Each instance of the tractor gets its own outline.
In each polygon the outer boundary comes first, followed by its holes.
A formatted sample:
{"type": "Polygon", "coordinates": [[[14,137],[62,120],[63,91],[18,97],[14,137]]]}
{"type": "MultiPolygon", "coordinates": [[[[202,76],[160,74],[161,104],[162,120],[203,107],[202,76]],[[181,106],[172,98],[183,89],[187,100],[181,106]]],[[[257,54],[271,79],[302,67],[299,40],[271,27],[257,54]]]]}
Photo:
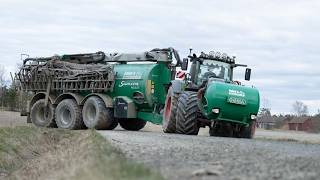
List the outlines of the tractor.
{"type": "MultiPolygon", "coordinates": [[[[256,119],[259,108],[260,99],[258,90],[254,87],[243,86],[239,81],[233,81],[233,69],[240,66],[244,67],[248,66],[235,63],[235,57],[231,57],[224,53],[216,52],[211,51],[207,54],[203,52],[198,56],[190,49],[190,53],[188,57],[183,59],[181,69],[188,72],[184,80],[178,80],[172,81],[168,90],[163,116],[163,121],[162,125],[164,133],[176,133],[190,135],[197,135],[199,131],[200,127],[209,127],[209,132],[210,136],[234,137],[243,138],[253,138],[256,126],[256,119]],[[192,65],[188,68],[189,61],[192,65]]],[[[245,80],[250,80],[251,73],[251,69],[246,68],[245,75],[245,80]]]]}
{"type": "Polygon", "coordinates": [[[58,55],[50,57],[28,58],[24,59],[22,68],[16,73],[15,78],[22,92],[32,92],[32,97],[26,104],[27,106],[26,111],[20,114],[28,116],[27,121],[41,127],[55,127],[67,129],[79,129],[90,128],[106,130],[113,130],[119,123],[122,128],[129,130],[136,131],[141,129],[145,126],[147,121],[157,124],[162,124],[162,112],[165,104],[166,94],[171,82],[174,78],[176,66],[181,64],[179,55],[175,49],[171,48],[155,49],[141,53],[135,54],[126,53],[118,54],[119,53],[106,54],[102,52],[83,54],[68,54],[60,56],[58,55]]]}

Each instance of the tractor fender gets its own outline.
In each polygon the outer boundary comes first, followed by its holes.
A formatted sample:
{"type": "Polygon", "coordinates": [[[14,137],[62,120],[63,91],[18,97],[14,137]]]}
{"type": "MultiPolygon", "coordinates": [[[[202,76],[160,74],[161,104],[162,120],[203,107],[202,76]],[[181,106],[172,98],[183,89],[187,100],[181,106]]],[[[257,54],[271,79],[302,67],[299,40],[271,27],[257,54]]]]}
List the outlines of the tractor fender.
{"type": "MultiPolygon", "coordinates": [[[[36,94],[35,94],[27,104],[27,113],[30,113],[31,108],[35,102],[39,100],[40,99],[45,99],[46,93],[47,92],[40,92],[36,94]]],[[[49,100],[52,104],[56,98],[57,97],[51,94],[49,96],[49,100]]]]}
{"type": "Polygon", "coordinates": [[[184,85],[183,81],[179,80],[172,80],[170,83],[170,84],[172,88],[174,93],[181,93],[183,90],[183,83],[184,85]]]}
{"type": "Polygon", "coordinates": [[[97,96],[103,100],[107,108],[113,108],[113,99],[109,96],[104,94],[98,93],[94,93],[87,95],[81,102],[81,103],[79,104],[84,105],[85,101],[90,97],[93,96],[97,96]]]}
{"type": "Polygon", "coordinates": [[[83,102],[84,97],[78,94],[72,93],[64,93],[60,95],[55,99],[55,100],[53,104],[55,105],[59,104],[62,100],[67,99],[73,99],[78,103],[76,104],[81,105],[82,100],[83,102]]]}

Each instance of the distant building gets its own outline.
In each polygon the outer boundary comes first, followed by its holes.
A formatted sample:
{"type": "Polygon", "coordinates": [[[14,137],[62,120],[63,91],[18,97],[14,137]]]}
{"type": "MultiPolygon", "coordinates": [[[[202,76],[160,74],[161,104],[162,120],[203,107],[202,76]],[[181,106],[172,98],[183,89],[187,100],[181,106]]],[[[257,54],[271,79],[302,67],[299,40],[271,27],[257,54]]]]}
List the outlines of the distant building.
{"type": "Polygon", "coordinates": [[[313,128],[312,123],[312,117],[307,117],[308,116],[304,117],[295,117],[290,121],[286,122],[288,123],[289,130],[301,131],[305,131],[310,132],[312,129],[313,128]]]}
{"type": "Polygon", "coordinates": [[[260,116],[262,117],[258,117],[256,123],[257,121],[257,128],[270,129],[274,128],[276,122],[274,118],[271,116],[260,116]]]}

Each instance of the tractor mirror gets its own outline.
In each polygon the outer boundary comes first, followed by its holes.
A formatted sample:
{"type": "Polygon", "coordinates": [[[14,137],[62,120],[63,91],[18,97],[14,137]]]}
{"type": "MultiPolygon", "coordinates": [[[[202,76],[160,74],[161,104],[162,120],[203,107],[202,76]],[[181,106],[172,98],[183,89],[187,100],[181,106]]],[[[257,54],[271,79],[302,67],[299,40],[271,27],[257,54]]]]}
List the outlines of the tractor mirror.
{"type": "Polygon", "coordinates": [[[188,58],[184,58],[181,66],[181,69],[185,71],[188,69],[188,58]]]}
{"type": "Polygon", "coordinates": [[[245,75],[245,80],[250,81],[251,75],[251,69],[250,68],[246,68],[245,75]]]}

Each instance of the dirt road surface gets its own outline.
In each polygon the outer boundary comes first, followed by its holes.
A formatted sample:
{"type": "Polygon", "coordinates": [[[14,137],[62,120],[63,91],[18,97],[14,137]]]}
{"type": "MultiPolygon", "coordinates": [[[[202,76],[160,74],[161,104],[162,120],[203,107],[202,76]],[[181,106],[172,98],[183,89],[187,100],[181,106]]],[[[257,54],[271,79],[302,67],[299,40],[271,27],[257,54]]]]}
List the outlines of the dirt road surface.
{"type": "Polygon", "coordinates": [[[279,141],[259,139],[246,139],[226,138],[202,136],[190,136],[146,131],[134,132],[119,130],[114,131],[99,131],[102,135],[125,153],[127,157],[147,165],[154,169],[159,170],[164,177],[168,179],[225,179],[229,180],[268,179],[319,179],[320,175],[320,145],[291,141],[279,141]]]}

